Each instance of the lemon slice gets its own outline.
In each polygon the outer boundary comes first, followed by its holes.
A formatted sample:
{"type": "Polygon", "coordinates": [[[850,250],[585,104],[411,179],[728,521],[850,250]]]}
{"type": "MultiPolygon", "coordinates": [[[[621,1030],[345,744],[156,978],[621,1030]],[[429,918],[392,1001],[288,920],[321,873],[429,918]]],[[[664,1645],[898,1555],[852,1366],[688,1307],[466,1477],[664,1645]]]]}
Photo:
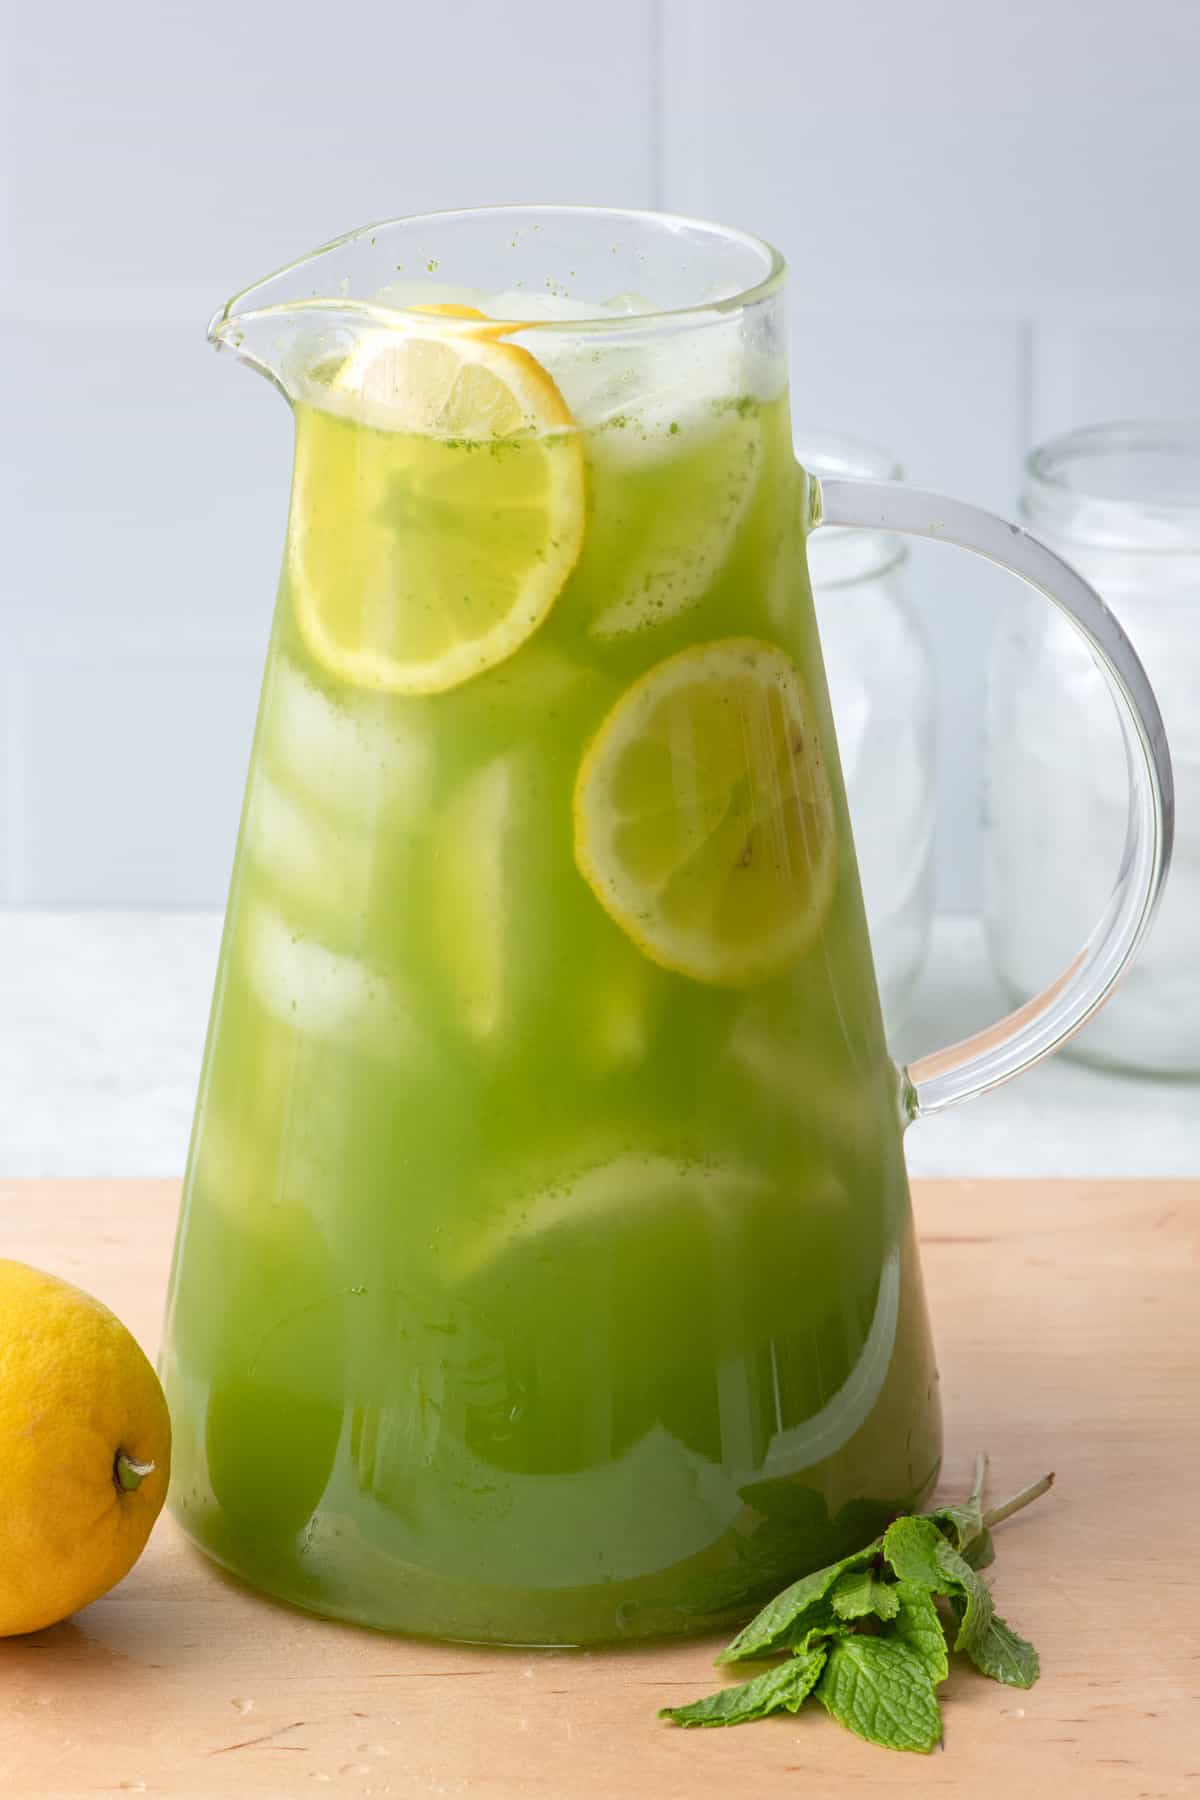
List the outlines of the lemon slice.
{"type": "Polygon", "coordinates": [[[549,374],[526,350],[499,339],[512,325],[464,326],[471,309],[438,308],[455,326],[437,326],[417,317],[363,337],[331,382],[329,411],[300,408],[288,564],[298,620],[311,654],[326,670],[355,687],[388,693],[431,694],[453,688],[513,655],[546,618],[581,552],[585,514],[584,457],[573,419],[549,374]]]}
{"type": "Polygon", "coordinates": [[[693,1161],[652,1151],[629,1151],[511,1200],[481,1228],[476,1227],[457,1247],[449,1259],[454,1278],[464,1282],[508,1256],[532,1250],[545,1255],[552,1244],[576,1243],[590,1227],[606,1238],[618,1223],[636,1227],[637,1222],[673,1216],[684,1226],[704,1219],[712,1230],[737,1230],[750,1206],[771,1194],[770,1182],[755,1169],[732,1163],[693,1161]]]}
{"type": "MultiPolygon", "coordinates": [[[[478,321],[487,320],[488,316],[478,308],[464,303],[444,301],[444,302],[415,304],[408,310],[423,314],[474,320],[478,321]]],[[[519,325],[505,323],[503,329],[508,330],[520,329],[519,325]]]]}
{"type": "Polygon", "coordinates": [[[834,803],[813,712],[799,674],[784,652],[762,640],[735,638],[692,647],[656,665],[630,687],[602,723],[579,768],[574,801],[575,857],[580,871],[607,912],[649,958],[669,969],[712,984],[746,985],[783,972],[809,947],[821,927],[837,877],[837,839],[834,803]]]}

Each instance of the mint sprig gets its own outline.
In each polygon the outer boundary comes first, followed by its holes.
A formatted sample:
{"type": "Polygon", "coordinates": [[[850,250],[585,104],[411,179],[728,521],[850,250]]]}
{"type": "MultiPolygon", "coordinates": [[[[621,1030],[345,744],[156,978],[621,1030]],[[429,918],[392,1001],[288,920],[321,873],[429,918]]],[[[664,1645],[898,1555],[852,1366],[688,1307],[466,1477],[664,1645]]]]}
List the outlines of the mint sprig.
{"type": "MultiPolygon", "coordinates": [[[[1040,1671],[1039,1659],[1034,1646],[1018,1634],[1001,1618],[993,1613],[985,1631],[966,1645],[967,1653],[980,1672],[999,1682],[1023,1689],[1031,1687],[1038,1678],[1040,1671]]],[[[957,1611],[960,1602],[952,1599],[951,1606],[957,1611]]]]}
{"type": "Polygon", "coordinates": [[[893,1640],[903,1643],[920,1657],[935,1686],[947,1678],[949,1668],[946,1638],[933,1594],[916,1584],[901,1579],[895,1586],[899,1607],[891,1634],[893,1640]]]}
{"type": "Polygon", "coordinates": [[[840,1576],[829,1595],[833,1612],[840,1620],[849,1621],[874,1616],[884,1620],[896,1618],[899,1608],[899,1600],[895,1584],[886,1582],[875,1571],[869,1569],[849,1571],[840,1576]]]}
{"type": "Polygon", "coordinates": [[[863,1549],[795,1582],[761,1610],[717,1658],[718,1664],[761,1659],[792,1647],[811,1626],[826,1621],[833,1611],[827,1597],[843,1574],[870,1568],[881,1550],[884,1539],[879,1538],[863,1549]]]}
{"type": "Polygon", "coordinates": [[[824,1669],[828,1651],[822,1643],[814,1643],[810,1648],[796,1651],[788,1660],[756,1678],[734,1687],[726,1688],[691,1704],[669,1710],[669,1716],[678,1724],[686,1727],[731,1725],[752,1721],[782,1710],[797,1712],[816,1684],[824,1669]]]}
{"type": "Polygon", "coordinates": [[[896,1749],[929,1752],[941,1738],[941,1717],[933,1681],[919,1656],[901,1642],[881,1636],[855,1636],[834,1644],[817,1688],[817,1696],[831,1716],[865,1740],[896,1749]]]}
{"type": "Polygon", "coordinates": [[[757,1677],[684,1706],[663,1709],[659,1715],[685,1727],[741,1724],[782,1711],[796,1712],[812,1694],[836,1720],[867,1740],[891,1749],[928,1752],[941,1740],[942,1724],[936,1689],[948,1674],[947,1631],[984,1676],[1027,1689],[1040,1675],[1036,1651],[995,1613],[992,1595],[978,1571],[995,1560],[991,1529],[1047,1491],[1055,1478],[1049,1474],[997,1507],[983,1509],[986,1458],[977,1458],[974,1488],[964,1501],[896,1519],[867,1547],[795,1582],[762,1609],[717,1659],[720,1665],[786,1655],[787,1659],[757,1677]]]}

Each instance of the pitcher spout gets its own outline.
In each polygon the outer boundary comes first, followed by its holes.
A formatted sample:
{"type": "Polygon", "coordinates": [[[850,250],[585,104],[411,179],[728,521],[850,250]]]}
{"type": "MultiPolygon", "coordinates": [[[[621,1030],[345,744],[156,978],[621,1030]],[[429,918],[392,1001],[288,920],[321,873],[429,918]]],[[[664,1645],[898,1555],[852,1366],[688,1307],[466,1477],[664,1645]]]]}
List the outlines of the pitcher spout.
{"type": "Polygon", "coordinates": [[[220,350],[230,352],[249,367],[263,375],[293,404],[301,397],[314,371],[331,358],[343,359],[362,327],[361,307],[340,307],[337,301],[315,297],[260,305],[258,290],[251,289],[227,303],[212,316],[207,329],[208,341],[220,350]]]}
{"type": "Polygon", "coordinates": [[[208,341],[219,350],[231,353],[248,366],[262,374],[291,402],[297,397],[293,353],[295,326],[288,308],[270,307],[260,308],[246,303],[255,290],[249,290],[247,294],[235,297],[213,315],[207,329],[208,341]]]}
{"type": "Polygon", "coordinates": [[[293,403],[300,397],[313,371],[332,358],[344,358],[364,329],[383,314],[394,318],[395,308],[379,304],[377,228],[366,228],[330,243],[239,292],[212,316],[207,333],[210,344],[231,353],[266,377],[293,403]]]}

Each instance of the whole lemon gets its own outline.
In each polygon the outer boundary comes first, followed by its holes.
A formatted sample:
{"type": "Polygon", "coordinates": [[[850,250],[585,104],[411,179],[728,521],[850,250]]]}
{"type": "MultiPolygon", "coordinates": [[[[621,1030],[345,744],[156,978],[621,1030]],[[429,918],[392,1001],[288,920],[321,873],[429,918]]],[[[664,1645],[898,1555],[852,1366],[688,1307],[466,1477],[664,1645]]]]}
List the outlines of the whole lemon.
{"type": "Polygon", "coordinates": [[[17,1262],[0,1259],[0,1636],[37,1630],[60,1620],[102,1595],[127,1573],[142,1550],[168,1490],[171,1433],[167,1405],[154,1370],[129,1332],[105,1306],[70,1283],[17,1262]]]}

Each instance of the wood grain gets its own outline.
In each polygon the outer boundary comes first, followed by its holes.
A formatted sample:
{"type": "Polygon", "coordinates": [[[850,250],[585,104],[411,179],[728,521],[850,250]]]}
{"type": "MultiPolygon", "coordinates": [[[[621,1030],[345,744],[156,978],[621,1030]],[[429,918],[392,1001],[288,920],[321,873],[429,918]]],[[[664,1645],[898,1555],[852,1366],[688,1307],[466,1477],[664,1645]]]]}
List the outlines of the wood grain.
{"type": "MultiPolygon", "coordinates": [[[[389,1638],[308,1618],[257,1596],[217,1572],[164,1519],[138,1567],[116,1591],[64,1625],[0,1645],[0,1787],[4,1794],[77,1798],[101,1793],[264,1796],[470,1796],[482,1800],[767,1800],[788,1796],[937,1794],[972,1800],[1146,1800],[1200,1793],[1200,1584],[1193,1542],[1200,1480],[1200,1183],[933,1183],[918,1186],[917,1207],[942,1368],[948,1427],[947,1489],[963,1485],[976,1447],[990,1449],[997,1491],[1056,1467],[1055,1494],[1006,1528],[995,1582],[999,1607],[1039,1645],[1045,1674],[1028,1694],[956,1670],[944,1691],[945,1748],[929,1758],[895,1756],[857,1742],[818,1713],[725,1732],[684,1733],[656,1722],[656,1707],[714,1686],[713,1643],[601,1653],[485,1652],[389,1638]]],[[[0,1249],[81,1282],[113,1306],[151,1350],[157,1334],[178,1189],[163,1182],[0,1183],[0,1249]]]]}

